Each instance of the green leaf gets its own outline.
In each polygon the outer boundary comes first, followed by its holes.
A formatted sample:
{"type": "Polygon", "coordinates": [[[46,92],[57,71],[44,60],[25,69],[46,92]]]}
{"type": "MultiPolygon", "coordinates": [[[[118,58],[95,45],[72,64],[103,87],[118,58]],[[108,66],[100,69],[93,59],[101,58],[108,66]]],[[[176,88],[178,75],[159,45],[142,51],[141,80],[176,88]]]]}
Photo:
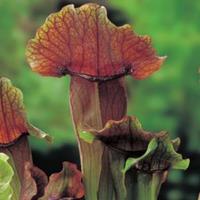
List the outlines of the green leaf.
{"type": "Polygon", "coordinates": [[[176,149],[177,145],[178,144],[174,144],[169,138],[168,135],[164,135],[164,136],[157,138],[152,139],[149,144],[145,153],[141,156],[137,158],[128,158],[126,161],[125,169],[124,170],[126,171],[132,167],[135,167],[140,170],[148,172],[148,173],[156,171],[160,171],[168,169],[170,167],[176,169],[182,169],[184,170],[188,168],[189,164],[189,159],[183,159],[181,154],[177,153],[174,148],[175,147],[176,149]]]}
{"type": "Polygon", "coordinates": [[[186,159],[178,161],[174,164],[173,164],[172,168],[173,166],[173,169],[178,169],[185,170],[189,167],[190,161],[190,159],[186,159]]]}
{"type": "MultiPolygon", "coordinates": [[[[18,157],[19,162],[17,162],[21,164],[17,166],[16,167],[17,163],[15,163],[14,158],[13,158],[11,153],[9,151],[5,151],[9,154],[7,154],[9,157],[9,162],[12,167],[14,174],[11,182],[10,185],[13,189],[13,191],[12,200],[14,200],[19,199],[20,195],[21,187],[20,177],[22,181],[22,177],[20,175],[19,171],[23,170],[24,169],[23,164],[24,161],[20,159],[19,161],[19,154],[15,157],[18,157]]],[[[19,146],[17,145],[15,145],[17,149],[21,152],[19,146]]],[[[20,153],[20,156],[23,158],[25,157],[24,154],[20,153]]],[[[23,145],[23,146],[25,149],[27,148],[23,145]]]]}
{"type": "Polygon", "coordinates": [[[12,168],[8,162],[9,157],[5,154],[4,153],[0,153],[0,199],[11,199],[13,192],[13,191],[10,185],[12,180],[14,173],[12,168]]]}
{"type": "Polygon", "coordinates": [[[10,185],[2,192],[0,192],[0,199],[5,200],[10,200],[14,198],[12,198],[13,194],[13,190],[11,186],[10,185]]]}
{"type": "Polygon", "coordinates": [[[86,142],[91,144],[93,142],[95,138],[95,136],[91,133],[87,131],[80,131],[79,134],[80,138],[86,142]]]}

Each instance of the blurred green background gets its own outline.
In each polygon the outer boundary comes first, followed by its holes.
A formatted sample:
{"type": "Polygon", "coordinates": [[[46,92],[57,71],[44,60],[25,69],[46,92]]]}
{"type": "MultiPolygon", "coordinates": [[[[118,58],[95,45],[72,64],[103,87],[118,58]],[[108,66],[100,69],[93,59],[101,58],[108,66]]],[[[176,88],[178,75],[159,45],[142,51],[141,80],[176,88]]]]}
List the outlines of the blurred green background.
{"type": "MultiPolygon", "coordinates": [[[[161,192],[161,199],[184,200],[197,199],[198,190],[200,190],[200,164],[198,160],[200,155],[200,150],[199,146],[200,138],[200,111],[199,107],[200,93],[199,77],[198,70],[200,66],[200,0],[153,0],[111,0],[98,2],[107,6],[109,18],[118,25],[122,25],[126,23],[132,24],[135,31],[139,34],[149,34],[152,38],[153,44],[159,55],[167,55],[168,58],[161,70],[145,80],[141,81],[137,81],[127,77],[128,88],[129,104],[128,112],[137,116],[146,130],[153,131],[168,130],[172,138],[179,136],[182,140],[180,151],[186,157],[191,157],[191,164],[189,170],[185,172],[174,171],[170,173],[169,182],[165,184],[164,188],[161,192]]],[[[48,160],[48,156],[51,157],[58,152],[64,153],[60,149],[70,146],[72,152],[77,156],[76,138],[74,137],[68,102],[69,86],[69,77],[59,78],[61,79],[43,77],[31,72],[25,58],[25,49],[27,41],[35,35],[36,30],[44,21],[49,14],[58,10],[64,5],[69,3],[73,3],[77,6],[89,1],[35,0],[15,0],[11,1],[5,0],[0,0],[0,76],[4,76],[10,78],[14,84],[22,90],[24,94],[24,99],[29,119],[36,126],[47,132],[54,137],[54,142],[51,146],[42,141],[32,138],[30,140],[36,156],[46,158],[48,164],[55,165],[48,160]]],[[[67,157],[71,153],[70,150],[66,150],[67,157]]],[[[41,160],[38,164],[45,168],[41,160]]],[[[52,162],[57,161],[54,158],[52,162]]]]}

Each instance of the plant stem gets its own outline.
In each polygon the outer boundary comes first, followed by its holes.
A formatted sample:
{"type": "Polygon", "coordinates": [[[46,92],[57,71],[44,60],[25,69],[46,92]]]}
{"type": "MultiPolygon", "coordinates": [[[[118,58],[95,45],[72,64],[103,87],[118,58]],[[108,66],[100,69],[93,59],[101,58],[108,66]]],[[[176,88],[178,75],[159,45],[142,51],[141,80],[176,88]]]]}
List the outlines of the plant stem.
{"type": "Polygon", "coordinates": [[[163,182],[164,173],[162,172],[157,172],[150,174],[145,173],[141,172],[139,172],[138,175],[138,200],[157,200],[158,195],[160,190],[161,185],[163,182]]]}
{"type": "Polygon", "coordinates": [[[70,98],[71,112],[76,134],[78,141],[81,160],[81,166],[84,177],[83,179],[84,183],[86,196],[84,197],[88,200],[94,200],[101,199],[108,200],[112,199],[112,195],[114,190],[112,184],[112,180],[108,158],[108,152],[104,145],[99,141],[95,141],[91,144],[84,141],[79,137],[79,133],[85,128],[102,129],[107,121],[112,119],[117,120],[121,119],[126,113],[127,105],[127,101],[123,78],[104,82],[92,82],[82,78],[76,77],[72,77],[71,81],[70,90],[70,98]],[[106,193],[102,192],[106,190],[106,193]]]}

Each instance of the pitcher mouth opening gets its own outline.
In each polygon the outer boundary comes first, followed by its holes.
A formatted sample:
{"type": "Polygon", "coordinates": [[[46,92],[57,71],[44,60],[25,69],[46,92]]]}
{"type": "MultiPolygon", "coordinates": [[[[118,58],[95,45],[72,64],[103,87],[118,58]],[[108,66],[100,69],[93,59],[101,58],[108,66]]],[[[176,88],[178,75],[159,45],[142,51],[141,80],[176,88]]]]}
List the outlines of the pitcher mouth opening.
{"type": "Polygon", "coordinates": [[[63,76],[67,75],[80,77],[88,80],[92,82],[103,82],[112,80],[120,78],[124,76],[129,75],[131,74],[133,70],[131,66],[129,66],[125,67],[125,68],[121,70],[122,71],[113,75],[107,76],[109,75],[105,76],[96,76],[88,74],[82,73],[78,73],[65,68],[66,69],[62,71],[61,74],[63,76]]]}
{"type": "Polygon", "coordinates": [[[4,148],[9,147],[16,144],[20,139],[29,135],[29,134],[30,133],[27,132],[23,133],[18,137],[11,142],[7,143],[8,144],[2,143],[0,143],[0,148],[4,148]]]}

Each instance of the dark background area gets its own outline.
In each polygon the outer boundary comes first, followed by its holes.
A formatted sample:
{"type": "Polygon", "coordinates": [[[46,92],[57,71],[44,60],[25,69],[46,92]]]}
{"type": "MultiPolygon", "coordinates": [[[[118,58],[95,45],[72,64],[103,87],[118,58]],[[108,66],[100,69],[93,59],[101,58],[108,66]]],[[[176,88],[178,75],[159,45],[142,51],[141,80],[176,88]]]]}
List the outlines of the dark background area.
{"type": "MultiPolygon", "coordinates": [[[[147,79],[140,81],[133,80],[132,78],[127,78],[129,104],[128,113],[137,116],[143,125],[144,129],[151,131],[167,130],[172,138],[180,137],[182,142],[179,151],[185,158],[188,157],[192,160],[188,171],[171,171],[167,182],[163,185],[160,196],[160,200],[196,200],[200,189],[200,150],[199,146],[200,138],[200,111],[199,107],[200,93],[199,86],[200,48],[200,2],[197,0],[172,0],[164,1],[156,0],[152,1],[148,0],[112,0],[110,1],[97,1],[101,4],[106,6],[108,10],[108,16],[115,24],[121,25],[128,23],[132,24],[136,33],[143,35],[147,34],[152,37],[153,44],[159,55],[167,55],[168,59],[160,70],[147,79]]],[[[62,161],[66,160],[79,163],[78,152],[76,141],[73,131],[68,102],[69,86],[69,77],[59,79],[43,77],[31,72],[25,58],[25,49],[27,41],[35,35],[36,30],[50,13],[58,11],[63,6],[67,4],[72,3],[79,6],[86,2],[93,2],[91,1],[80,1],[34,0],[30,1],[24,0],[12,1],[0,0],[0,76],[4,76],[10,78],[15,85],[21,89],[24,94],[24,99],[29,119],[35,125],[47,132],[54,137],[54,143],[50,145],[31,137],[30,140],[33,151],[33,156],[35,163],[49,174],[60,170],[62,166],[62,161]]]]}

